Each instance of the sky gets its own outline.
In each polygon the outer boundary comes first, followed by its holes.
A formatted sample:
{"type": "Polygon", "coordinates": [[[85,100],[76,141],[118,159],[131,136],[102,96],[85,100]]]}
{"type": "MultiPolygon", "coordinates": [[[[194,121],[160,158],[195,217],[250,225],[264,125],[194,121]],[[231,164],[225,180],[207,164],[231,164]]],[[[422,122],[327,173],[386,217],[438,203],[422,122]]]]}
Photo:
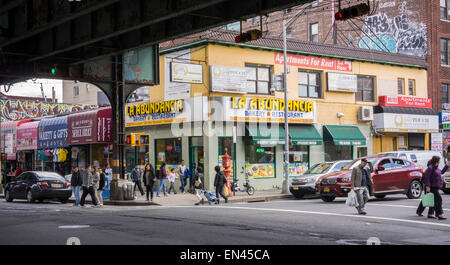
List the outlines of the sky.
{"type": "Polygon", "coordinates": [[[54,87],[56,92],[56,97],[58,100],[58,102],[62,102],[63,98],[62,91],[62,80],[48,79],[38,79],[34,80],[29,80],[25,82],[15,83],[10,89],[8,93],[6,93],[3,86],[0,87],[2,93],[9,95],[19,96],[36,97],[42,97],[41,89],[40,88],[40,84],[42,83],[45,95],[48,99],[52,97],[52,87],[54,87]]]}

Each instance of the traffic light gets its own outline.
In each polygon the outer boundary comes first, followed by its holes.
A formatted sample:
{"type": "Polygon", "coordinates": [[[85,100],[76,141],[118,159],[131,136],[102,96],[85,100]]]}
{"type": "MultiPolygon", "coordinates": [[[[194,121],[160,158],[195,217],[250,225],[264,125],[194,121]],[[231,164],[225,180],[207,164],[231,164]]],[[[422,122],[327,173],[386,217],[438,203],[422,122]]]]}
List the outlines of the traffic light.
{"type": "Polygon", "coordinates": [[[127,135],[126,138],[126,144],[131,145],[132,139],[131,140],[131,135],[127,135]]]}
{"type": "Polygon", "coordinates": [[[50,71],[51,75],[56,75],[57,71],[57,66],[55,63],[55,65],[51,67],[50,71]]]}
{"type": "Polygon", "coordinates": [[[339,11],[335,13],[335,20],[345,20],[353,18],[362,16],[368,14],[370,11],[370,6],[366,3],[362,3],[360,4],[348,7],[343,9],[339,9],[339,11]]]}
{"type": "Polygon", "coordinates": [[[6,156],[3,152],[1,155],[1,160],[3,163],[6,159],[6,156]]]}
{"type": "Polygon", "coordinates": [[[141,133],[131,133],[131,134],[126,136],[126,144],[132,146],[144,146],[148,145],[150,140],[149,135],[141,133]]]}
{"type": "Polygon", "coordinates": [[[235,42],[238,43],[243,43],[259,39],[262,37],[262,32],[261,30],[253,29],[254,30],[250,30],[235,37],[235,42]]]}

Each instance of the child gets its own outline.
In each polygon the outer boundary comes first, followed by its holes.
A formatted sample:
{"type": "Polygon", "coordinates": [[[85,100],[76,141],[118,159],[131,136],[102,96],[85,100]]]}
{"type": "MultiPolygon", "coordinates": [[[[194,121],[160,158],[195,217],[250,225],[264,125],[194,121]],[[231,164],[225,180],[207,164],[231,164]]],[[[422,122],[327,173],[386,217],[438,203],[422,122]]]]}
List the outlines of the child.
{"type": "Polygon", "coordinates": [[[173,169],[172,167],[171,172],[168,177],[169,183],[170,181],[170,186],[168,191],[169,195],[172,189],[173,190],[175,195],[176,193],[177,195],[175,188],[174,189],[174,184],[175,180],[177,177],[174,171],[174,167],[173,169]]]}

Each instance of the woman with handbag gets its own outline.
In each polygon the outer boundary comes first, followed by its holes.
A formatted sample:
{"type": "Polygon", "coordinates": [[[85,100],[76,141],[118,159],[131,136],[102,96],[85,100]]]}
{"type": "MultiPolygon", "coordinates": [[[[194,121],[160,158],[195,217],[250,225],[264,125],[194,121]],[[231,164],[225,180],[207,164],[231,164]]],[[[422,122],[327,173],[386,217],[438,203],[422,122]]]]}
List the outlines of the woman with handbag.
{"type": "Polygon", "coordinates": [[[195,205],[199,205],[201,202],[203,205],[203,201],[204,201],[200,194],[201,194],[202,191],[204,186],[203,184],[204,182],[203,170],[201,166],[198,166],[196,170],[194,181],[195,192],[198,199],[198,200],[195,204],[195,205]]]}
{"type": "MultiPolygon", "coordinates": [[[[441,171],[439,168],[440,156],[433,156],[431,160],[429,161],[428,165],[429,165],[424,174],[424,182],[426,189],[426,193],[433,193],[434,197],[434,207],[430,207],[429,210],[428,218],[434,219],[438,218],[440,220],[445,220],[448,219],[444,216],[443,211],[442,202],[442,198],[439,192],[443,185],[442,178],[442,173],[445,173],[450,165],[450,161],[447,161],[445,166],[441,171]],[[437,217],[432,213],[436,212],[437,217]]],[[[425,208],[421,202],[416,212],[420,216],[422,216],[422,213],[425,208]]]]}
{"type": "Polygon", "coordinates": [[[149,193],[150,195],[150,201],[153,201],[153,186],[157,179],[155,173],[153,166],[152,167],[151,163],[147,163],[144,170],[143,177],[144,186],[146,187],[146,201],[149,201],[149,193]]]}

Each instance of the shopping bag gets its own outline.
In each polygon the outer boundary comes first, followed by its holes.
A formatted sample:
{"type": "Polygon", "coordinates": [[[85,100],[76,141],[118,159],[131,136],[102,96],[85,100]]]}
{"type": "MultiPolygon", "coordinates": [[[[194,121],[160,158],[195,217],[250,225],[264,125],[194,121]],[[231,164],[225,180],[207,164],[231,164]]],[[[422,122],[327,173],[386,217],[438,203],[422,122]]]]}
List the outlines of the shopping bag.
{"type": "Polygon", "coordinates": [[[428,194],[424,194],[421,196],[422,204],[425,207],[434,207],[434,194],[432,193],[426,193],[428,194]]]}
{"type": "Polygon", "coordinates": [[[224,186],[223,191],[223,193],[227,198],[229,195],[227,186],[224,186]]]}
{"type": "Polygon", "coordinates": [[[346,201],[346,205],[352,207],[357,207],[359,205],[358,202],[355,191],[352,189],[348,194],[347,200],[346,201]]]}

